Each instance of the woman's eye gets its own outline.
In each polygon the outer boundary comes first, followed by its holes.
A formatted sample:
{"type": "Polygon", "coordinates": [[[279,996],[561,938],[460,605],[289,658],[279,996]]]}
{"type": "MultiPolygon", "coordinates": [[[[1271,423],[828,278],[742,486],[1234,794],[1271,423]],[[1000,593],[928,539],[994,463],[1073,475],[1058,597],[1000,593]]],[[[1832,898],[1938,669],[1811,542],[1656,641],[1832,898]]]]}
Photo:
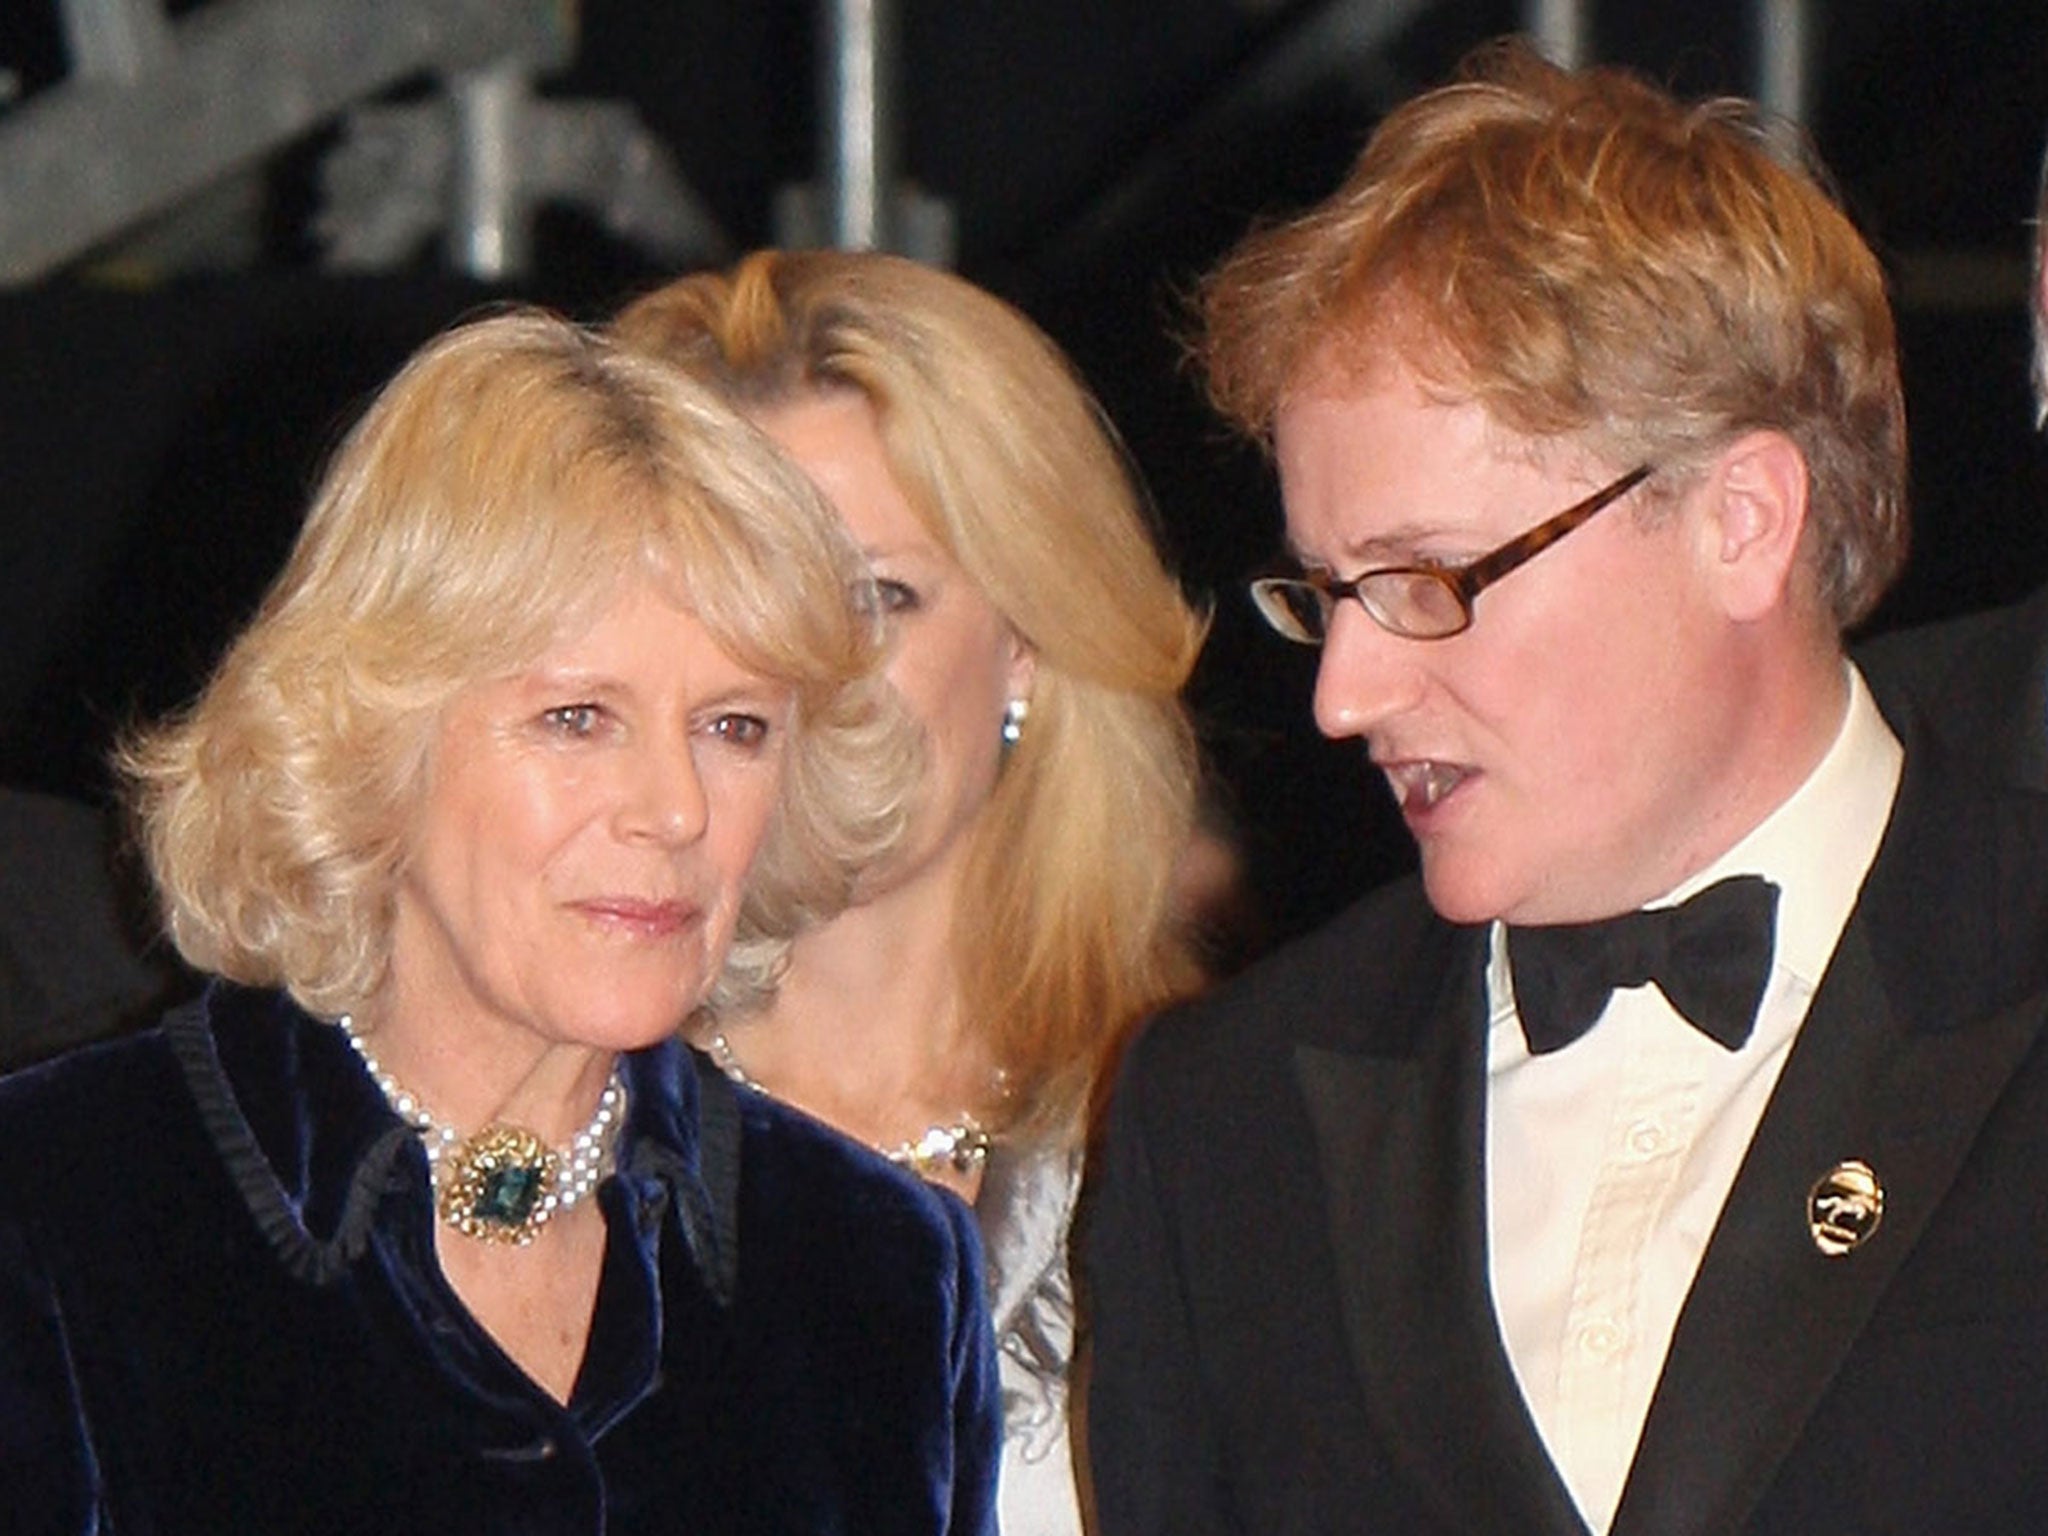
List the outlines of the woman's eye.
{"type": "Polygon", "coordinates": [[[731,745],[750,750],[759,748],[768,739],[770,723],[760,715],[736,712],[719,715],[710,724],[711,733],[731,745]]]}
{"type": "Polygon", "coordinates": [[[916,609],[922,604],[918,591],[906,583],[892,578],[878,577],[873,584],[879,610],[885,615],[899,613],[916,609]]]}
{"type": "Polygon", "coordinates": [[[576,738],[586,738],[595,734],[602,721],[602,707],[594,704],[583,703],[555,707],[545,711],[542,718],[546,725],[558,734],[576,738]]]}

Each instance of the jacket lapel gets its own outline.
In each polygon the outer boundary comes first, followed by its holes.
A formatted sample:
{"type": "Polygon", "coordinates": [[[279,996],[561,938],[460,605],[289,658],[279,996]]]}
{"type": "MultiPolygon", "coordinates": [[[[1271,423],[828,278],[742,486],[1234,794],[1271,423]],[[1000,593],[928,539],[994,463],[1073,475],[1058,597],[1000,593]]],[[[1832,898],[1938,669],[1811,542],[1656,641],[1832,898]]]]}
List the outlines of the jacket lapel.
{"type": "Polygon", "coordinates": [[[1486,1018],[1479,931],[1437,926],[1413,958],[1410,996],[1395,999],[1389,1037],[1405,1043],[1385,1054],[1299,1043],[1293,1062],[1317,1144],[1346,1333],[1377,1434],[1451,1529],[1580,1536],[1583,1526],[1540,1441],[1501,1343],[1487,1275],[1483,1127],[1486,1018]]]}
{"type": "Polygon", "coordinates": [[[1612,1531],[1614,1536],[1726,1533],[1742,1527],[1800,1437],[1808,1418],[1967,1157],[1981,1123],[2040,1030],[2048,999],[2048,893],[2036,860],[2048,843],[2048,798],[1964,787],[1969,775],[1928,744],[1911,742],[1892,825],[1727,1201],[1679,1320],[1612,1531]],[[1866,1242],[1837,1257],[1822,1254],[1811,1231],[1807,1202],[1816,1182],[1848,1158],[1869,1164],[1885,1193],[1882,1221],[1866,1242]]]}
{"type": "Polygon", "coordinates": [[[1613,1528],[1613,1535],[1702,1536],[1739,1530],[1762,1496],[1966,1157],[1980,1123],[2040,1027],[2041,1007],[2021,1004],[1965,1030],[1904,1035],[1883,993],[1865,935],[1859,929],[1846,937],[1733,1188],[1680,1320],[1613,1528]],[[1813,1234],[1808,1202],[1816,1183],[1848,1158],[1872,1168],[1885,1195],[1881,1220],[1866,1241],[1838,1256],[1823,1253],[1813,1234]]]}

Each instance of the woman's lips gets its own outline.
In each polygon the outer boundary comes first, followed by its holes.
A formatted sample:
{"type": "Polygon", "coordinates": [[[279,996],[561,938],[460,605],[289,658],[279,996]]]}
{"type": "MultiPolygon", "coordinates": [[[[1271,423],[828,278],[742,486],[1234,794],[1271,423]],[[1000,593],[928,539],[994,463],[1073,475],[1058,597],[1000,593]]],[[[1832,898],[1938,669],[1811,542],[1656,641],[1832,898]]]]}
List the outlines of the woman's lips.
{"type": "Polygon", "coordinates": [[[701,910],[696,904],[680,900],[655,900],[632,897],[612,896],[574,902],[575,909],[601,925],[652,939],[672,937],[693,925],[700,918],[701,910]]]}

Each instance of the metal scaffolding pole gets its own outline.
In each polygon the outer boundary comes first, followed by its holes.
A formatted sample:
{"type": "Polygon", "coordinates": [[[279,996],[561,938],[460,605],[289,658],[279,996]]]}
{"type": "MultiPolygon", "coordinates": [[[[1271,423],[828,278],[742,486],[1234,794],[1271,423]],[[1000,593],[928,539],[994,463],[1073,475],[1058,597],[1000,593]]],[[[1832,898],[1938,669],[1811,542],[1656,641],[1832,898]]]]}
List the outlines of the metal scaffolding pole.
{"type": "Polygon", "coordinates": [[[77,76],[85,78],[133,81],[169,60],[173,46],[170,26],[158,0],[63,0],[62,16],[67,55],[77,76]]]}
{"type": "Polygon", "coordinates": [[[824,234],[833,246],[852,249],[888,248],[891,244],[890,210],[895,188],[897,143],[896,96],[896,18],[893,0],[825,0],[821,7],[821,92],[824,109],[824,234]]]}
{"type": "Polygon", "coordinates": [[[1806,0],[1760,0],[1757,9],[1758,101],[1771,112],[1796,123],[1806,124],[1809,114],[1810,57],[1813,43],[1810,7],[1806,0]]]}
{"type": "Polygon", "coordinates": [[[446,250],[450,266],[483,281],[501,281],[525,271],[531,263],[530,199],[520,171],[520,142],[530,102],[524,65],[513,59],[457,76],[449,81],[455,131],[446,250]]]}
{"type": "Polygon", "coordinates": [[[1590,41],[1589,6],[1586,0],[1528,0],[1526,26],[1529,35],[1543,55],[1564,68],[1576,68],[1587,61],[1590,41]]]}

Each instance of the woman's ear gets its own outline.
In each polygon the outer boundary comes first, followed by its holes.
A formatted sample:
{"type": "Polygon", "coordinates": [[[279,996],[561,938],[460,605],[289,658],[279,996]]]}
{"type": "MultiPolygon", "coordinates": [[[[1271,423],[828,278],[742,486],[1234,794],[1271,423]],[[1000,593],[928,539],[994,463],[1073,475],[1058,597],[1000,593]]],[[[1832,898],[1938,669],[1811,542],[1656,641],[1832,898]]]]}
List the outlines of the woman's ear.
{"type": "Polygon", "coordinates": [[[1035,681],[1035,649],[1012,628],[1007,641],[1009,649],[1007,681],[1007,693],[1010,698],[1029,700],[1035,681]]]}

